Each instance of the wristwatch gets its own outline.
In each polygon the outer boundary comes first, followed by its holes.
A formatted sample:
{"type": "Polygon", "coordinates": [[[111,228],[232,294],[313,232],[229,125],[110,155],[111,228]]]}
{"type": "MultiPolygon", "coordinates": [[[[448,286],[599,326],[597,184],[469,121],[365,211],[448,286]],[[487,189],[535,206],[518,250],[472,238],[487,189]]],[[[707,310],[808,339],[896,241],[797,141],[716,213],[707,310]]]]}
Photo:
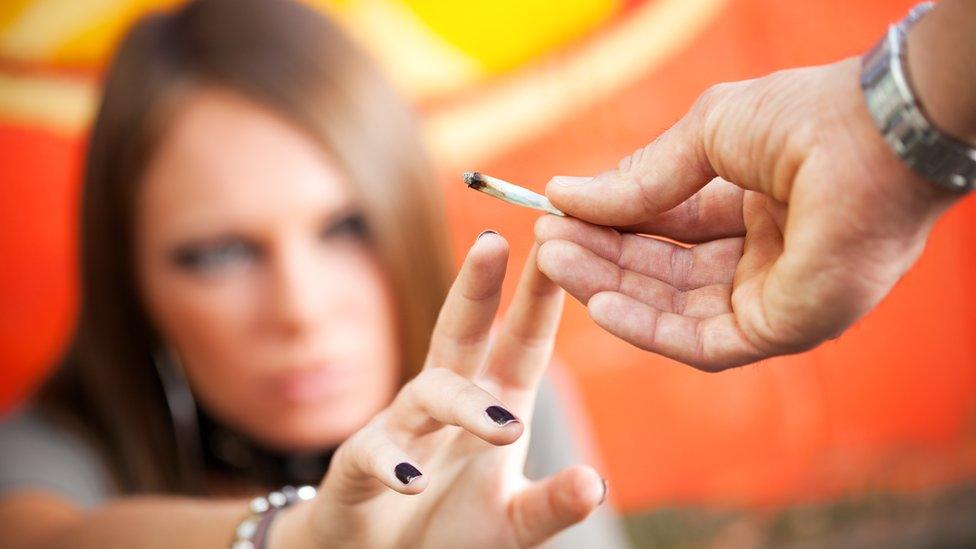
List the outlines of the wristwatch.
{"type": "Polygon", "coordinates": [[[931,2],[925,2],[912,9],[903,21],[890,27],[885,37],[863,57],[860,82],[871,116],[885,139],[900,158],[926,179],[944,188],[964,194],[976,187],[976,149],[941,131],[930,122],[912,89],[907,69],[905,56],[907,30],[935,5],[931,2]]]}

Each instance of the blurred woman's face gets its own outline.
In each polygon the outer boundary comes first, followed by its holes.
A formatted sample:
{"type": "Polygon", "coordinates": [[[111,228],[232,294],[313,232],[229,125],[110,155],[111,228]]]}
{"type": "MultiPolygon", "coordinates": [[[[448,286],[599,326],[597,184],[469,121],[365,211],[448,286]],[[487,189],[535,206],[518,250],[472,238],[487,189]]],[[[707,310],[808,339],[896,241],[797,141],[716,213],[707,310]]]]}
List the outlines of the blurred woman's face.
{"type": "Polygon", "coordinates": [[[136,215],[136,265],[143,298],[152,321],[180,360],[199,403],[220,422],[268,446],[281,450],[309,450],[338,444],[389,403],[396,389],[400,373],[392,297],[384,273],[368,244],[357,201],[349,182],[314,140],[270,110],[228,92],[208,90],[195,93],[180,108],[152,158],[139,191],[136,215]]]}

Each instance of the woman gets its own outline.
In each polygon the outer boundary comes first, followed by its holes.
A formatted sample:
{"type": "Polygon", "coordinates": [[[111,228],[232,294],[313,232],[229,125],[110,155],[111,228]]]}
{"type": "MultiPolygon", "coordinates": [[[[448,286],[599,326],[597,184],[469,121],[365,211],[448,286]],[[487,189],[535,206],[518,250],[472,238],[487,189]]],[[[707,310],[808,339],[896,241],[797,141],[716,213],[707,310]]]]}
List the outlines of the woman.
{"type": "MultiPolygon", "coordinates": [[[[201,0],[171,14],[150,17],[130,31],[110,69],[87,160],[82,215],[82,303],[76,336],[64,364],[29,411],[7,422],[0,437],[5,462],[0,467],[0,524],[7,547],[216,546],[292,548],[351,546],[506,547],[535,545],[586,517],[605,499],[606,485],[591,467],[573,466],[537,483],[524,478],[529,422],[561,310],[562,292],[537,271],[530,256],[505,323],[488,344],[508,254],[506,240],[489,230],[478,237],[449,293],[440,209],[410,117],[364,56],[331,25],[302,5],[268,0],[201,0]],[[319,490],[287,490],[249,501],[255,494],[297,482],[319,484],[319,490]]],[[[588,545],[617,543],[612,528],[597,524],[575,538],[588,545]]]]}

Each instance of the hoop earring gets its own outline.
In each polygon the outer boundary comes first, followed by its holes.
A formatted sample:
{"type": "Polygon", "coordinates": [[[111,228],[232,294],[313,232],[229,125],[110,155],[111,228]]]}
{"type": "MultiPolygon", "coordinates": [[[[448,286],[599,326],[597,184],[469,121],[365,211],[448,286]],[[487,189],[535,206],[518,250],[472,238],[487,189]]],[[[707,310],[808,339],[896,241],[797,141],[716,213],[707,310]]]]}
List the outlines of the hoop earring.
{"type": "Polygon", "coordinates": [[[175,351],[169,346],[152,351],[152,359],[163,390],[166,403],[173,427],[180,469],[185,482],[197,481],[195,472],[202,470],[203,460],[197,406],[188,382],[181,362],[175,351]]]}

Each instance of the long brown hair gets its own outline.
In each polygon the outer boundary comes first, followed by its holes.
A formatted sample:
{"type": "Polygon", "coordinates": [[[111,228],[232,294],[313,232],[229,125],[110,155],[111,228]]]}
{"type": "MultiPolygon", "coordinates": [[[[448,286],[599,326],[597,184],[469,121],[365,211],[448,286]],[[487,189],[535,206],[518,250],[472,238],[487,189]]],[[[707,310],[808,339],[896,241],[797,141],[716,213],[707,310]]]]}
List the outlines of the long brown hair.
{"type": "Polygon", "coordinates": [[[436,316],[449,284],[448,254],[443,229],[443,209],[411,115],[366,56],[333,24],[311,9],[295,2],[276,0],[196,0],[171,13],[154,14],[142,20],[127,34],[108,71],[102,100],[89,145],[83,188],[81,238],[81,308],[74,339],[62,367],[42,390],[39,399],[43,409],[56,412],[82,426],[104,452],[123,492],[196,492],[199,473],[182,466],[173,425],[152,356],[163,344],[143,309],[135,281],[133,265],[132,211],[140,177],[182,96],[204,86],[226,88],[272,108],[310,133],[339,164],[358,190],[373,246],[388,272],[396,298],[404,379],[411,377],[422,365],[436,316]]]}

